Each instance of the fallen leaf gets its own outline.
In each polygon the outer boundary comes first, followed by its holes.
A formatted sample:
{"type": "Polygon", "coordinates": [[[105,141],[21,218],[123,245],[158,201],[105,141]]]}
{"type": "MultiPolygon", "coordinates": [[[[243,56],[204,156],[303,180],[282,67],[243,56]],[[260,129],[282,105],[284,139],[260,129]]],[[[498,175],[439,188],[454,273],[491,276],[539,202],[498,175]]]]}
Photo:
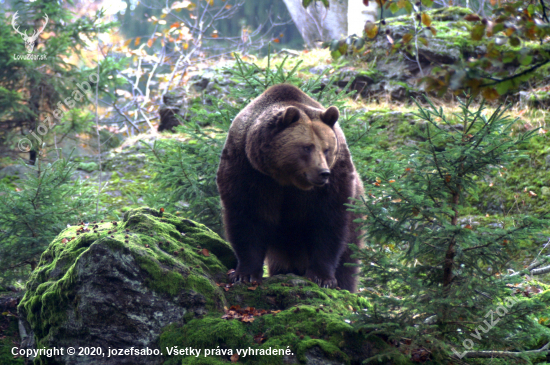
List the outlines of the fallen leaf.
{"type": "Polygon", "coordinates": [[[201,252],[202,254],[203,255],[207,257],[210,256],[209,252],[205,247],[204,250],[203,248],[201,252]]]}

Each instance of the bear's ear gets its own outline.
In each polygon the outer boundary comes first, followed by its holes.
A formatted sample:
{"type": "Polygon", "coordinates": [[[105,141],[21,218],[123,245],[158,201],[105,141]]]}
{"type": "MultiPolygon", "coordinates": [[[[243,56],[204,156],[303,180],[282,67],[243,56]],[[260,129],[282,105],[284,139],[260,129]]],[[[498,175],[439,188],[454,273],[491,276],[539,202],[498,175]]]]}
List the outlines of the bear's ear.
{"type": "Polygon", "coordinates": [[[300,117],[300,110],[297,108],[293,106],[289,106],[283,113],[282,117],[281,118],[277,123],[277,124],[279,128],[285,128],[298,121],[299,121],[300,117]]]}
{"type": "Polygon", "coordinates": [[[332,128],[338,119],[339,117],[339,111],[337,107],[333,106],[331,106],[320,115],[320,118],[322,122],[323,122],[332,128]]]}

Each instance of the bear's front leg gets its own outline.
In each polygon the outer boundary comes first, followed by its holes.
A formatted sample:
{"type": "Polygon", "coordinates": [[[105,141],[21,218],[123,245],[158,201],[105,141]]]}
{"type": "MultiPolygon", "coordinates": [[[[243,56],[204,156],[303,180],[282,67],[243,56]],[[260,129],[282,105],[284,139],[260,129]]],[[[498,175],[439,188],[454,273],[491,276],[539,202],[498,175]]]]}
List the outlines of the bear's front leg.
{"type": "Polygon", "coordinates": [[[335,226],[317,226],[313,231],[308,249],[309,253],[309,265],[306,271],[305,276],[317,284],[321,287],[330,288],[335,288],[338,284],[335,275],[336,269],[339,263],[340,258],[345,248],[345,236],[342,231],[341,227],[334,227],[335,226]]]}
{"type": "Polygon", "coordinates": [[[226,212],[226,234],[235,252],[238,262],[236,269],[230,276],[230,280],[234,282],[261,282],[263,275],[263,266],[266,253],[266,229],[262,228],[262,224],[248,217],[243,219],[243,217],[233,220],[231,212],[226,212]]]}

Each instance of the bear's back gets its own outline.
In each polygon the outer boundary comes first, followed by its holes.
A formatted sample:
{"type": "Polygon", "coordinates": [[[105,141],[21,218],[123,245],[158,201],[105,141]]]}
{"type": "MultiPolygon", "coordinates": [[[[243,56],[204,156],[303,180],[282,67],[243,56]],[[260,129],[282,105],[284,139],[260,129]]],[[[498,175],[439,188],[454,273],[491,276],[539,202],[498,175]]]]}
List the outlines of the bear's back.
{"type": "Polygon", "coordinates": [[[307,113],[306,109],[312,108],[325,110],[322,105],[310,97],[298,88],[289,84],[279,84],[269,88],[262,94],[254,100],[237,115],[233,123],[234,124],[243,124],[247,125],[254,122],[260,115],[272,108],[279,108],[285,104],[297,106],[307,113]]]}

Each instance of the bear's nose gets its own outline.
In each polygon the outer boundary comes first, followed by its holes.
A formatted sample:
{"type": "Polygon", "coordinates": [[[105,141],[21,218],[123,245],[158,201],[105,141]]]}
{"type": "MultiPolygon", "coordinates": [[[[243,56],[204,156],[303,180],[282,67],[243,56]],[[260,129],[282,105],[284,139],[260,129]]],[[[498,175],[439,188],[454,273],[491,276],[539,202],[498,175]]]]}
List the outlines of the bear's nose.
{"type": "Polygon", "coordinates": [[[324,180],[327,180],[330,176],[330,170],[326,169],[324,169],[319,173],[319,177],[324,180]]]}

